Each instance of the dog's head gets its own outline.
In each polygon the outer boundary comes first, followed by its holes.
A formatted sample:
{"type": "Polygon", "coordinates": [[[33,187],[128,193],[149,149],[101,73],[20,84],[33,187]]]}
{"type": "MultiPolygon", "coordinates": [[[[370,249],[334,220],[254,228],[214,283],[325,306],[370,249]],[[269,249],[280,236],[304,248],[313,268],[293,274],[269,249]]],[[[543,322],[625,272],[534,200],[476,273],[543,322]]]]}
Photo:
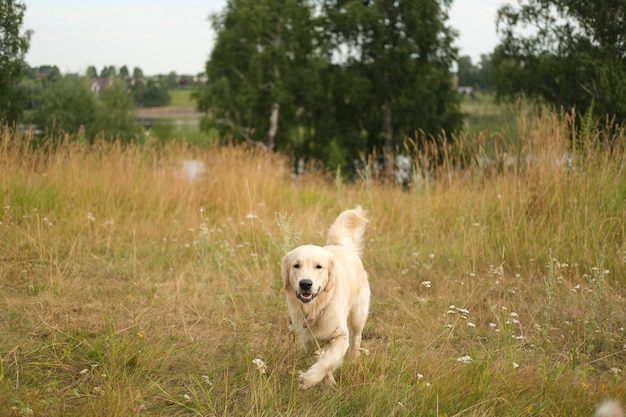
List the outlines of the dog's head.
{"type": "Polygon", "coordinates": [[[333,285],[334,265],[332,254],[323,248],[318,246],[310,245],[304,245],[293,250],[285,255],[282,262],[282,276],[284,280],[286,291],[295,291],[295,295],[302,303],[307,304],[314,300],[320,293],[330,291],[333,285]]]}

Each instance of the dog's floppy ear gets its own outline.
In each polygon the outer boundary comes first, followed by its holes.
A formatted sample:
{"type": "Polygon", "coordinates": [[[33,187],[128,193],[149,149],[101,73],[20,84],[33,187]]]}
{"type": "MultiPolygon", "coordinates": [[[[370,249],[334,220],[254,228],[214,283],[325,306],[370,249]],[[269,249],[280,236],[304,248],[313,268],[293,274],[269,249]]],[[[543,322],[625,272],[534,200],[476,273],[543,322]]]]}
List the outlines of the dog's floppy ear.
{"type": "Polygon", "coordinates": [[[336,279],[336,271],[334,259],[331,255],[328,260],[327,268],[328,274],[328,278],[324,291],[331,291],[334,286],[336,279]]]}
{"type": "Polygon", "coordinates": [[[282,262],[282,277],[284,281],[284,287],[287,288],[290,286],[289,272],[290,272],[291,265],[290,256],[290,252],[283,257],[282,262]]]}

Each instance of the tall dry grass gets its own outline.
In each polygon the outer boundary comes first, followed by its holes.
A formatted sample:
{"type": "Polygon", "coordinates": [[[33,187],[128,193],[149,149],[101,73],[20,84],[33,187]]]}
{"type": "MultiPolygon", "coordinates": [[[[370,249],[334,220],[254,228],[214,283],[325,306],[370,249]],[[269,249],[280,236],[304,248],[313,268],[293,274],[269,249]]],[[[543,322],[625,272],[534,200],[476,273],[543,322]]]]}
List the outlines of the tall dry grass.
{"type": "Polygon", "coordinates": [[[408,415],[439,416],[590,415],[595,404],[610,396],[624,401],[626,345],[624,199],[624,131],[613,132],[610,150],[592,129],[577,129],[571,115],[544,114],[532,119],[519,118],[516,139],[484,133],[459,139],[457,147],[443,150],[439,157],[443,164],[407,190],[373,181],[367,170],[352,184],[312,171],[293,181],[287,158],[238,146],[200,148],[172,145],[161,148],[124,147],[105,142],[90,146],[68,140],[55,147],[30,149],[28,135],[4,130],[0,136],[0,179],[3,191],[0,215],[0,411],[6,415],[66,416],[189,415],[207,416],[408,415]],[[337,389],[298,392],[295,374],[308,364],[295,336],[289,332],[278,268],[283,251],[299,243],[323,243],[326,229],[339,211],[357,204],[365,205],[371,218],[364,258],[373,289],[371,312],[363,340],[370,354],[348,363],[337,373],[337,389]],[[185,159],[203,160],[208,170],[202,180],[191,182],[179,172],[185,159]],[[569,146],[575,136],[583,146],[569,146]]]}

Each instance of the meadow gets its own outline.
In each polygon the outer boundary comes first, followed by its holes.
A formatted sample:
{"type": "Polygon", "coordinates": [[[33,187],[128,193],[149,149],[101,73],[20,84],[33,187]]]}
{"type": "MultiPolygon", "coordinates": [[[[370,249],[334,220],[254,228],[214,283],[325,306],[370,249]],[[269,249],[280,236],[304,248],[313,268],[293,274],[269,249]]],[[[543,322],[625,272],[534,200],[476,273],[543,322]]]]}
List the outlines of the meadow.
{"type": "MultiPolygon", "coordinates": [[[[93,145],[57,138],[57,145],[31,149],[28,133],[0,132],[0,296],[0,416],[590,416],[598,403],[609,397],[625,402],[626,324],[625,131],[599,131],[584,123],[577,129],[573,115],[545,112],[530,118],[519,116],[512,131],[467,133],[437,155],[442,162],[426,176],[417,176],[408,189],[376,179],[372,169],[364,169],[353,183],[311,167],[295,180],[287,157],[243,146],[199,147],[176,143],[153,147],[100,142],[93,145]],[[361,204],[370,214],[363,259],[372,285],[372,303],[363,343],[369,352],[347,363],[336,373],[337,388],[298,391],[296,374],[310,363],[290,328],[280,275],[280,257],[295,245],[324,242],[326,229],[340,211],[361,204]],[[208,169],[202,179],[192,182],[179,172],[184,160],[202,160],[208,169]]],[[[425,161],[430,155],[414,151],[414,161],[425,161]]]]}

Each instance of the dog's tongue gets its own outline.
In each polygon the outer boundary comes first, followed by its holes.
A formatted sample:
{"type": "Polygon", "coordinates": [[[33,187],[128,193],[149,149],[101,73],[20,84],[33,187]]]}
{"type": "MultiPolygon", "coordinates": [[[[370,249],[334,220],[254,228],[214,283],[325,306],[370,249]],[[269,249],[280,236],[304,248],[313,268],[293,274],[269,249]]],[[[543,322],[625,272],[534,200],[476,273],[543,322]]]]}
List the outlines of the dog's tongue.
{"type": "Polygon", "coordinates": [[[307,300],[312,298],[312,294],[310,293],[304,292],[300,294],[303,299],[307,299],[307,300]]]}

